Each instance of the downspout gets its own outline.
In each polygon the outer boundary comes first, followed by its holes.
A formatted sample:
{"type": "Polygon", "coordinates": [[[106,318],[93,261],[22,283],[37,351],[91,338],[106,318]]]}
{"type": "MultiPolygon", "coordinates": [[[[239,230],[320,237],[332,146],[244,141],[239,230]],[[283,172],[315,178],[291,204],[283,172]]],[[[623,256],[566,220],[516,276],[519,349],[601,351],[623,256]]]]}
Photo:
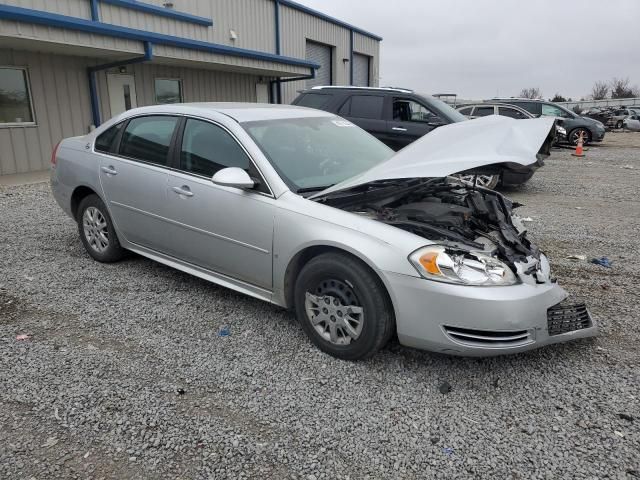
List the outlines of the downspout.
{"type": "Polygon", "coordinates": [[[147,62],[153,60],[153,45],[149,42],[144,42],[145,53],[143,56],[111,63],[88,67],[89,85],[93,124],[97,128],[101,123],[101,119],[97,87],[96,72],[116,67],[127,65],[147,62]]]}
{"type": "MultiPolygon", "coordinates": [[[[281,49],[280,14],[280,0],[274,0],[275,16],[275,51],[276,55],[281,55],[281,49]]],[[[276,91],[275,97],[276,95],[275,103],[280,104],[282,103],[282,96],[281,85],[279,81],[275,81],[276,91]]]]}
{"type": "Polygon", "coordinates": [[[91,16],[92,21],[98,22],[100,21],[99,17],[99,13],[98,0],[90,0],[91,16]]]}
{"type": "Polygon", "coordinates": [[[353,86],[354,78],[354,65],[353,61],[354,45],[354,32],[351,28],[350,33],[350,54],[349,58],[350,72],[350,85],[353,86]]]}
{"type": "Polygon", "coordinates": [[[316,70],[314,67],[311,74],[304,76],[295,77],[291,78],[274,80],[269,83],[272,85],[276,83],[279,87],[281,83],[291,82],[298,81],[307,80],[316,78],[316,70]]]}

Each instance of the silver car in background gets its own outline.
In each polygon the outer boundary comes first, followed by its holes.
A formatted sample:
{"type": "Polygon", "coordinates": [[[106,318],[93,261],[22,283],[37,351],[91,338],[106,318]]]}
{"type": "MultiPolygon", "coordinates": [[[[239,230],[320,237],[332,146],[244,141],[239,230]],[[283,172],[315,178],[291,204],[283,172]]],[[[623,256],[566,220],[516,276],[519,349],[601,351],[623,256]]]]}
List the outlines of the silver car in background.
{"type": "Polygon", "coordinates": [[[218,284],[295,311],[303,330],[321,350],[348,361],[371,356],[396,335],[403,345],[452,354],[482,356],[518,352],[553,343],[595,335],[598,330],[584,304],[568,303],[566,292],[552,280],[548,259],[527,237],[525,229],[511,211],[513,204],[499,193],[449,178],[452,173],[482,174],[501,163],[532,164],[547,152],[553,137],[551,119],[520,120],[492,117],[442,127],[396,153],[352,123],[329,113],[299,107],[226,103],[167,105],[135,109],[115,118],[86,136],[66,139],[52,153],[51,187],[58,204],[78,223],[79,235],[88,253],[99,262],[115,262],[128,250],[218,284]]]}

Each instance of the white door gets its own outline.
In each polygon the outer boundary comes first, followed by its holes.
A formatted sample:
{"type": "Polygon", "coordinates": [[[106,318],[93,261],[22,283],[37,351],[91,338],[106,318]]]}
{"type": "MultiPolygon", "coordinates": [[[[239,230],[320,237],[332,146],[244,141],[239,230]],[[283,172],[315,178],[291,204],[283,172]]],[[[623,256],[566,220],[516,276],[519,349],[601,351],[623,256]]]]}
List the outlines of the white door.
{"type": "Polygon", "coordinates": [[[269,103],[269,95],[268,84],[260,83],[256,83],[256,95],[257,103],[269,103]]]}
{"type": "Polygon", "coordinates": [[[107,82],[111,113],[111,118],[133,108],[137,108],[137,101],[134,76],[125,74],[107,74],[107,82]]]}

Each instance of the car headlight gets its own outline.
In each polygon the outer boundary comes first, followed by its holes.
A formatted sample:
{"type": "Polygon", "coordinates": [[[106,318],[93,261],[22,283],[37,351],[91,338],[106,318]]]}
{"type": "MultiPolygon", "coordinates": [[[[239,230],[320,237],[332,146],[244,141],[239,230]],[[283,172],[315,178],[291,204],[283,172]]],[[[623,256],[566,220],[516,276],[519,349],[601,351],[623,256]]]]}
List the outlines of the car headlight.
{"type": "Polygon", "coordinates": [[[423,278],[436,281],[455,284],[475,286],[499,286],[512,285],[518,283],[517,277],[508,266],[499,260],[483,253],[452,249],[437,245],[419,248],[409,256],[409,260],[423,278]]]}
{"type": "Polygon", "coordinates": [[[565,136],[567,135],[567,132],[565,128],[561,126],[557,125],[556,126],[556,133],[560,135],[565,136]]]}

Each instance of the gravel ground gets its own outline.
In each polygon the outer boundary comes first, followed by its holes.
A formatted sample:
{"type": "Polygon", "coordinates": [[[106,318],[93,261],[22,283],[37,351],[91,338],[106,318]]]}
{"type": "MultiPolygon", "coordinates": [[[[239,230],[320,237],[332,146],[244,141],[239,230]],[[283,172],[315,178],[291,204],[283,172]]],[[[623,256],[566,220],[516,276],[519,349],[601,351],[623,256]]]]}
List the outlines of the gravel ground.
{"type": "Polygon", "coordinates": [[[586,298],[602,328],[599,338],[550,347],[525,354],[489,359],[462,359],[416,351],[392,344],[369,362],[351,363],[336,360],[311,347],[291,314],[136,256],[113,266],[95,263],[84,253],[73,222],[58,209],[46,184],[0,190],[0,479],[102,478],[298,478],[302,479],[419,478],[601,478],[640,479],[640,376],[639,331],[640,134],[609,134],[605,146],[591,148],[584,159],[572,158],[567,150],[557,151],[528,185],[508,193],[521,203],[533,237],[550,256],[560,283],[578,296],[586,298]],[[614,263],[611,269],[565,258],[572,254],[609,257],[614,263]],[[443,395],[437,387],[446,380],[453,390],[443,395]],[[218,334],[227,325],[230,337],[218,334]],[[31,335],[28,340],[16,340],[19,334],[31,335]]]}

